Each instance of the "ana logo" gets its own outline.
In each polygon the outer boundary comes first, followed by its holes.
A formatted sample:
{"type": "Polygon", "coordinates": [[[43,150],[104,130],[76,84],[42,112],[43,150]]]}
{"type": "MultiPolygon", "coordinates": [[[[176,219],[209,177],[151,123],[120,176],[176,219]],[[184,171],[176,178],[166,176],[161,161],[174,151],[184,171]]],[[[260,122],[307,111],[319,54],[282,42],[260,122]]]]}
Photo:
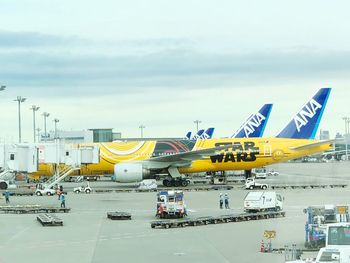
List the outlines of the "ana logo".
{"type": "Polygon", "coordinates": [[[299,133],[302,127],[307,125],[309,120],[313,118],[315,115],[317,111],[317,110],[323,108],[321,107],[323,106],[313,99],[311,99],[299,113],[294,117],[294,121],[297,129],[299,133]]]}
{"type": "Polygon", "coordinates": [[[203,133],[200,137],[202,139],[210,139],[210,137],[207,133],[203,133]]]}
{"type": "Polygon", "coordinates": [[[250,134],[254,133],[255,129],[256,128],[257,128],[261,125],[262,121],[266,119],[266,117],[262,115],[262,114],[258,112],[258,113],[254,115],[248,120],[246,125],[243,127],[246,139],[247,138],[248,138],[250,134]]]}

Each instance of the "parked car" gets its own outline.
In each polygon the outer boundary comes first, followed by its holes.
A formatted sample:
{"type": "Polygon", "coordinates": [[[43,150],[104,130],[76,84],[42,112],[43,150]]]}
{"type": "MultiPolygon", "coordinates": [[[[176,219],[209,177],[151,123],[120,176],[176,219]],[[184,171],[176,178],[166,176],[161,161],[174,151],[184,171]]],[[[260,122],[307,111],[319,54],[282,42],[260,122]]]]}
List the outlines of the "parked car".
{"type": "Polygon", "coordinates": [[[99,178],[99,176],[84,176],[84,178],[82,179],[89,181],[97,181],[99,178]]]}
{"type": "Polygon", "coordinates": [[[279,174],[279,172],[272,170],[271,170],[266,174],[269,176],[278,176],[279,174]]]}

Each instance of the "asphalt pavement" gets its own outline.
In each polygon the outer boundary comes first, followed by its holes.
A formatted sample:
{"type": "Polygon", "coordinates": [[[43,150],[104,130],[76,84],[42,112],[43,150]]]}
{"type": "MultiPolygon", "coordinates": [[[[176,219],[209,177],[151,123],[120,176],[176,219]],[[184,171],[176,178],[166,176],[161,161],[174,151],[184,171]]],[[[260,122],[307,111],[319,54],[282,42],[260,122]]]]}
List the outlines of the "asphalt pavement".
{"type": "MultiPolygon", "coordinates": [[[[346,188],[305,189],[285,189],[276,191],[285,196],[284,209],[287,217],[281,218],[172,229],[151,229],[150,222],[155,219],[156,193],[127,193],[75,194],[68,191],[66,198],[66,206],[71,208],[71,213],[56,214],[64,220],[64,226],[44,227],[36,220],[36,214],[0,214],[0,263],[33,262],[39,263],[86,262],[221,262],[258,262],[265,263],[284,262],[284,254],[260,254],[260,245],[265,230],[275,230],[277,234],[272,243],[273,247],[295,244],[301,247],[304,242],[304,226],[306,219],[303,209],[310,205],[339,204],[349,204],[350,190],[346,188]],[[132,214],[132,221],[113,221],[107,218],[107,212],[124,211],[132,214]]],[[[280,172],[279,176],[267,178],[265,182],[277,184],[333,183],[337,182],[348,183],[350,174],[350,161],[341,163],[320,163],[316,164],[290,163],[275,165],[274,169],[280,172]]],[[[219,209],[219,191],[184,192],[190,217],[218,215],[241,212],[247,190],[236,188],[228,191],[231,209],[223,210],[219,209]]],[[[59,201],[56,196],[50,197],[25,196],[21,197],[14,196],[10,198],[12,205],[26,204],[59,205],[59,201]]],[[[91,187],[119,187],[115,182],[92,182],[91,187]]],[[[5,200],[0,198],[0,203],[5,204],[5,200]]],[[[74,183],[66,187],[72,189],[74,183]]]]}

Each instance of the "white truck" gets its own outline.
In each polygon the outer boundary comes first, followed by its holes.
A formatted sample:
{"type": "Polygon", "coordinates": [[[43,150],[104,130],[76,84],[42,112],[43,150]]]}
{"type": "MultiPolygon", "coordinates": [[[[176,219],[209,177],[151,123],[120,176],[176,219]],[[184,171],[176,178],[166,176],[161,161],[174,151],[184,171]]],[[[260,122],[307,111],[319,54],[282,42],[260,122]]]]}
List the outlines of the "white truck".
{"type": "Polygon", "coordinates": [[[245,184],[245,189],[249,189],[252,190],[258,188],[264,190],[268,188],[268,184],[262,183],[260,183],[256,182],[254,178],[247,178],[245,184]]]}
{"type": "Polygon", "coordinates": [[[244,210],[247,212],[273,211],[279,211],[283,209],[283,199],[281,195],[276,193],[277,192],[254,191],[256,192],[249,192],[246,196],[244,200],[244,210]]]}
{"type": "Polygon", "coordinates": [[[254,178],[261,179],[266,179],[267,177],[267,172],[265,167],[261,167],[263,168],[258,168],[252,169],[252,174],[256,177],[254,178]]]}

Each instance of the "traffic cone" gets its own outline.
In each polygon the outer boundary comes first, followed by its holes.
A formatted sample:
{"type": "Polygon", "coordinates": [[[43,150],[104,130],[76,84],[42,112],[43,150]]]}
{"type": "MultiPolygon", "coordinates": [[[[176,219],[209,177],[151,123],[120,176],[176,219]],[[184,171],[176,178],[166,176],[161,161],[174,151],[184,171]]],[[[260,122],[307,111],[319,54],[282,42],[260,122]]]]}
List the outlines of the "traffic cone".
{"type": "Polygon", "coordinates": [[[264,242],[262,239],[261,244],[260,252],[265,252],[265,249],[264,242]]]}

